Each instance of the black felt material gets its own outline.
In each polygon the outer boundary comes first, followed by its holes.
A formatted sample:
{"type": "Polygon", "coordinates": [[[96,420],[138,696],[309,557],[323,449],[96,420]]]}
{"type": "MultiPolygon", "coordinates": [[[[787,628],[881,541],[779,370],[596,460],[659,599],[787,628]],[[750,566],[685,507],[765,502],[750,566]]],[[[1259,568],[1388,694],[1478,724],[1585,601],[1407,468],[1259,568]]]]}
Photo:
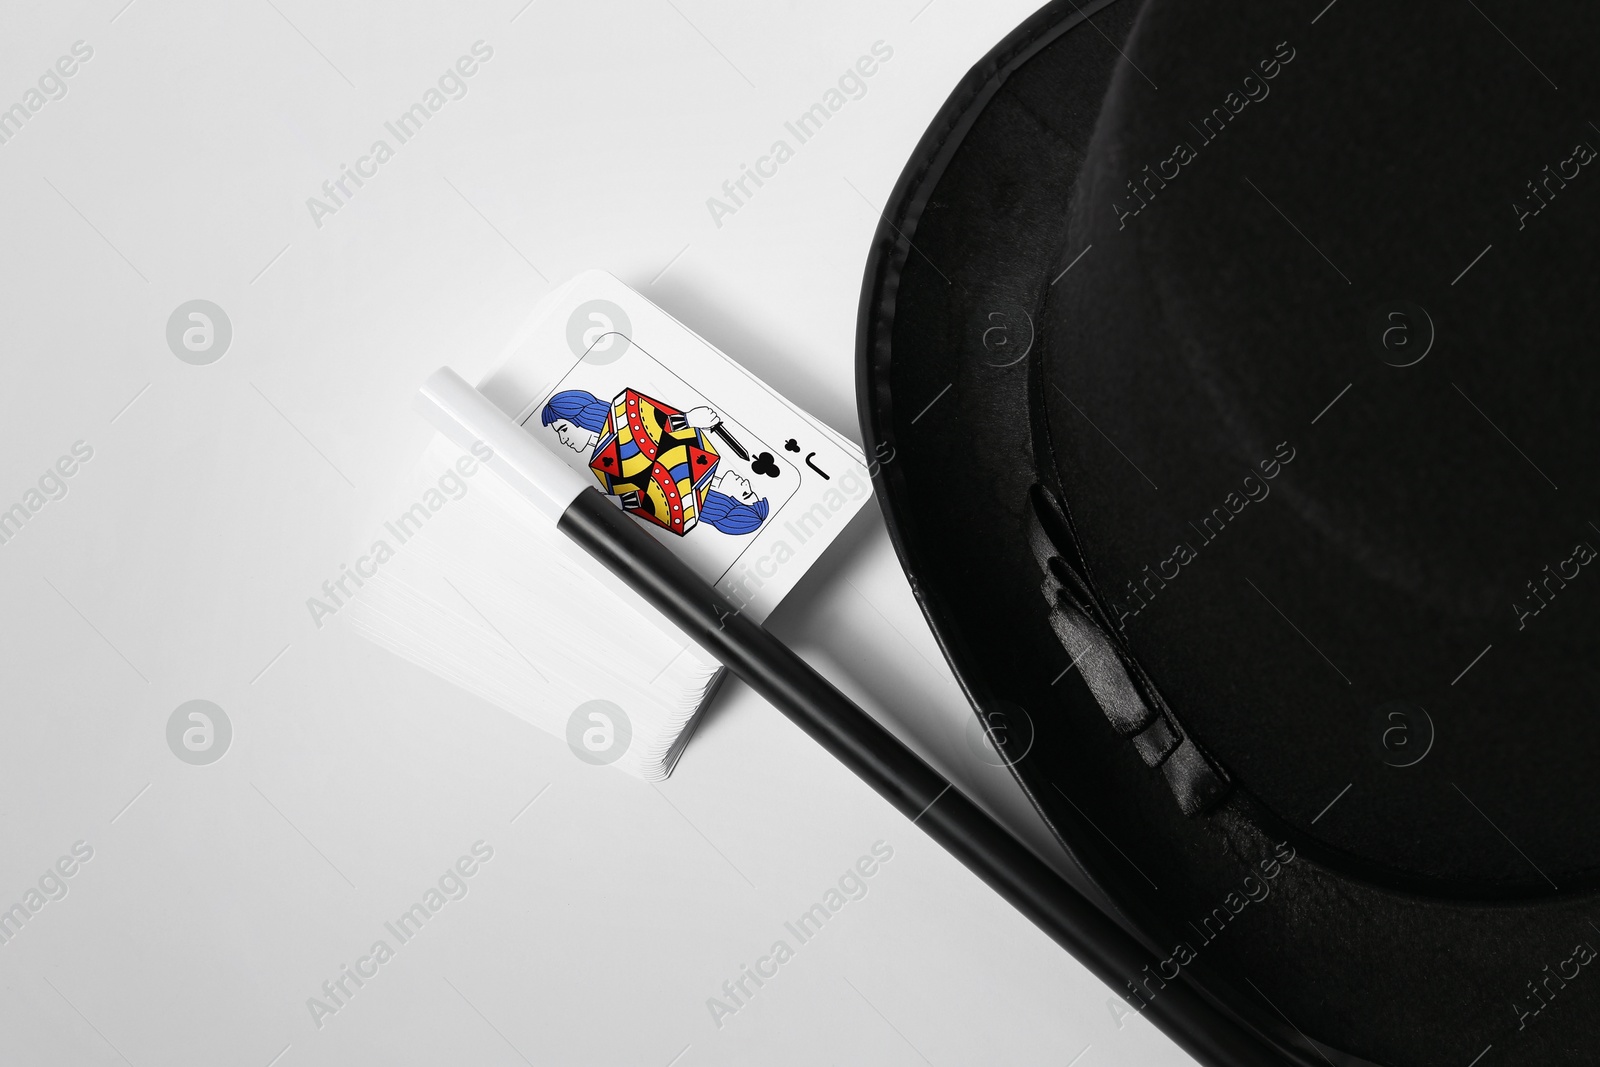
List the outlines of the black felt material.
{"type": "Polygon", "coordinates": [[[1384,5],[1357,0],[1312,5],[1050,4],[972,72],[933,123],[891,198],[865,283],[861,329],[861,420],[891,534],[923,608],[963,684],[981,705],[1003,699],[1030,712],[1036,741],[1015,772],[1109,906],[1154,946],[1189,945],[1196,957],[1182,968],[1260,1026],[1323,1041],[1329,1062],[1433,1066],[1507,1063],[1588,1064],[1600,1060],[1600,975],[1587,966],[1544,1004],[1531,992],[1584,941],[1600,949],[1596,899],[1592,623],[1600,579],[1586,567],[1519,631],[1511,603],[1524,582],[1568,558],[1595,508],[1592,362],[1595,214],[1587,167],[1519,230],[1511,198],[1586,135],[1594,74],[1592,17],[1576,6],[1384,5]],[[1185,528],[1271,469],[1270,497],[1244,506],[1127,625],[1125,637],[1182,729],[1220,761],[1237,786],[1206,814],[1184,815],[1166,777],[1192,765],[1180,746],[1156,767],[1107,717],[1051,626],[1050,600],[1071,582],[1047,577],[1048,549],[1028,501],[1039,481],[1059,487],[1108,615],[1115,585],[1166,559],[1185,528]],[[1283,40],[1296,50],[1265,100],[1250,104],[1124,229],[1102,193],[1170,155],[1183,126],[1223,100],[1283,40]],[[1395,696],[1429,708],[1437,747],[1415,768],[1389,768],[1372,746],[1372,711],[1395,696]],[[1367,340],[1371,312],[1399,299],[1428,309],[1439,337],[1421,364],[1392,368],[1367,340]],[[1050,38],[1087,9],[1096,23],[1050,38]],[[995,345],[996,322],[1028,356],[995,345]],[[1455,686],[1449,683],[1488,644],[1494,646],[1455,686]]]}
{"type": "MultiPolygon", "coordinates": [[[[1210,5],[1150,0],[1108,94],[1073,202],[1063,256],[1094,248],[1053,292],[1044,338],[1051,434],[1089,568],[1136,652],[1198,739],[1287,824],[1374,864],[1472,894],[1539,893],[1589,883],[1600,866],[1600,714],[1600,569],[1567,564],[1542,613],[1526,585],[1600,540],[1596,346],[1600,322],[1600,158],[1551,184],[1547,209],[1523,221],[1512,205],[1537,203],[1524,184],[1600,138],[1586,120],[1598,34],[1593,5],[1554,2],[1518,12],[1508,31],[1563,83],[1559,94],[1470,5],[1339,6],[1314,26],[1277,5],[1255,5],[1250,18],[1221,19],[1210,5]],[[1406,774],[1373,759],[1373,711],[1391,699],[1423,705],[1437,729],[1434,751],[1406,774]],[[1397,369],[1368,340],[1373,312],[1401,298],[1423,307],[1438,337],[1421,363],[1397,369]],[[1353,782],[1337,809],[1311,826],[1329,800],[1353,782]],[[1459,283],[1450,282],[1490,243],[1495,246],[1459,283]],[[1451,682],[1488,645],[1494,648],[1457,683],[1451,682]]],[[[1421,354],[1428,324],[1414,313],[1391,334],[1393,362],[1421,354]]]]}

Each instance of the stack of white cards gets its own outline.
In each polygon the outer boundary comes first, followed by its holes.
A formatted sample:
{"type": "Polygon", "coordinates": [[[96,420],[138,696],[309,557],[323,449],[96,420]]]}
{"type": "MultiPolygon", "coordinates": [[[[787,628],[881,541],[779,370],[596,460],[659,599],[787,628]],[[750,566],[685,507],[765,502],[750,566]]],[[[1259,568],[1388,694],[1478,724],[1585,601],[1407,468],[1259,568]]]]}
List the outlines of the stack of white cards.
{"type": "MultiPolygon", "coordinates": [[[[760,622],[777,605],[870,496],[870,482],[858,448],[786,401],[691,331],[609,274],[591,270],[541,299],[499,366],[478,388],[530,434],[565,459],[747,614],[760,622]]],[[[440,437],[421,461],[417,506],[387,525],[398,546],[350,606],[351,621],[363,636],[557,736],[580,758],[656,781],[667,776],[722,675],[722,667],[630,588],[604,572],[480,463],[440,437]]]]}

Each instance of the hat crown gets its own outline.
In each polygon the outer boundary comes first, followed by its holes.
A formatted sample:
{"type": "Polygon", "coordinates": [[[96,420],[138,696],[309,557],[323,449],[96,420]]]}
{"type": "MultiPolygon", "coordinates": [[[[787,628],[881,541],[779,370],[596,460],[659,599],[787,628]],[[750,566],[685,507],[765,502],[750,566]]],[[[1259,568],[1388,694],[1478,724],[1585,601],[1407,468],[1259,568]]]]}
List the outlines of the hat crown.
{"type": "MultiPolygon", "coordinates": [[[[1372,711],[1398,699],[1429,709],[1459,773],[1508,801],[1533,781],[1558,805],[1600,811],[1592,707],[1600,692],[1600,570],[1583,562],[1600,544],[1596,359],[1600,317],[1600,138],[1577,102],[1594,98],[1596,15],[1574,2],[1517,10],[1495,25],[1471,5],[1401,5],[1372,14],[1334,6],[1315,24],[1278,4],[1223,19],[1211,5],[1148,0],[1127,40],[1071,200],[1060,265],[1075,264],[1048,292],[1042,334],[1043,403],[1060,475],[1094,583],[1187,726],[1269,808],[1315,815],[1329,778],[1387,771],[1356,743],[1372,711]],[[1489,645],[1495,651],[1454,686],[1464,666],[1489,645]]],[[[1353,813],[1342,846],[1379,864],[1456,885],[1549,890],[1542,876],[1509,850],[1444,834],[1419,842],[1419,825],[1454,824],[1461,799],[1447,787],[1407,800],[1410,811],[1353,813]]],[[[1510,833],[1556,879],[1600,870],[1600,836],[1537,820],[1510,833]]]]}

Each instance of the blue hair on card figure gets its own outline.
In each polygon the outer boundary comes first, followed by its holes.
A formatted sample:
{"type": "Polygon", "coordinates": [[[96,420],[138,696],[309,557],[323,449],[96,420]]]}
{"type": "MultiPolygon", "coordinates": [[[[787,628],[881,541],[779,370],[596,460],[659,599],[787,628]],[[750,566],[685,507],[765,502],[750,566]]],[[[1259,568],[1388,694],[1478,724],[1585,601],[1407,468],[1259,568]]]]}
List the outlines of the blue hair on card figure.
{"type": "Polygon", "coordinates": [[[608,403],[581,389],[568,389],[553,394],[541,412],[541,425],[551,428],[565,447],[590,456],[588,465],[606,492],[617,497],[625,509],[682,537],[701,521],[727,535],[746,535],[758,530],[769,514],[769,504],[743,475],[721,466],[721,458],[708,432],[721,421],[715,412],[703,406],[684,412],[627,388],[608,403]]]}

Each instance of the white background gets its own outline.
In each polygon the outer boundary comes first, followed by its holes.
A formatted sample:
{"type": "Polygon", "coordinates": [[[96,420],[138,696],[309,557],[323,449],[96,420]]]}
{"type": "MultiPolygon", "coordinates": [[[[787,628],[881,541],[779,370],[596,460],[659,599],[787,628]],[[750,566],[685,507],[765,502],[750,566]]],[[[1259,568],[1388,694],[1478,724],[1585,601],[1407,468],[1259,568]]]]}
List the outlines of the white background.
{"type": "MultiPolygon", "coordinates": [[[[966,69],[1030,12],[1030,0],[906,0],[891,3],[665,0],[321,3],[303,0],[8,2],[0,19],[0,108],[18,100],[79,39],[95,53],[0,152],[0,287],[6,375],[0,398],[0,507],[10,506],[80,439],[94,455],[1,551],[0,908],[16,900],[80,839],[95,855],[0,951],[0,1063],[85,1065],[608,1064],[1154,1064],[1187,1062],[1141,1018],[1114,1022],[1108,991],[760,700],[731,683],[671,780],[658,788],[579,762],[564,744],[359,640],[339,617],[316,629],[304,602],[370,542],[428,436],[407,405],[423,375],[444,361],[477,379],[538,295],[583,267],[609,268],[830,424],[856,438],[853,341],[864,258],[882,203],[924,128],[966,69]],[[705,1004],[879,839],[895,858],[735,1016],[715,1026],[705,1004]],[[454,900],[319,1029],[305,1003],[369,945],[478,839],[495,853],[454,900]],[[495,49],[468,86],[319,229],[304,202],[360,154],[478,39],[495,49]],[[758,156],[880,39],[894,58],[735,215],[715,225],[705,201],[758,156]],[[235,735],[219,763],[191,767],[167,748],[167,717],[195,697],[225,708],[235,735]],[[235,335],[218,363],[189,366],[166,346],[168,315],[194,297],[225,308],[235,335]]],[[[1006,805],[1007,774],[974,758],[961,736],[968,710],[950,681],[871,507],[774,618],[772,625],[974,790],[1006,805]]]]}

